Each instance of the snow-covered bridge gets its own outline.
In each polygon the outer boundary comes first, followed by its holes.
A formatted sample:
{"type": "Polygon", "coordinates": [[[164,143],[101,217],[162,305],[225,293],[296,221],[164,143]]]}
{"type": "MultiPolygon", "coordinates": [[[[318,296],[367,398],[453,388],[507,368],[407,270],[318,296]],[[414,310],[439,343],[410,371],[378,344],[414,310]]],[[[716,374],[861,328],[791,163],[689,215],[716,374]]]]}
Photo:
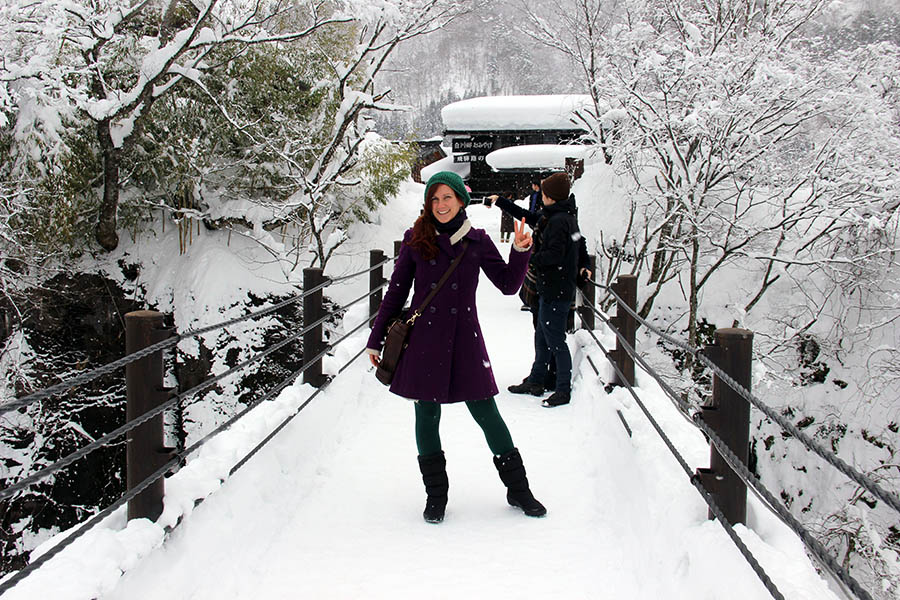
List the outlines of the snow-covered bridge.
{"type": "MultiPolygon", "coordinates": [[[[126,523],[121,509],[5,593],[3,598],[298,598],[456,598],[460,597],[527,598],[768,598],[772,596],[718,523],[707,519],[707,506],[625,388],[603,391],[612,371],[595,342],[583,331],[570,337],[575,366],[573,403],[553,409],[541,408],[539,400],[500,392],[497,402],[525,459],[534,492],[550,511],[545,519],[532,519],[509,507],[482,434],[463,407],[449,407],[443,413],[442,438],[448,461],[450,496],[446,520],[440,525],[425,524],[420,515],[425,498],[416,464],[412,406],[377,383],[366,361],[356,360],[225,483],[222,475],[309,397],[314,388],[299,384],[284,391],[276,401],[264,403],[206,446],[182,470],[167,480],[166,510],[157,524],[142,519],[126,523]],[[163,527],[181,523],[168,534],[163,527]],[[599,378],[590,363],[601,366],[599,378]]],[[[837,598],[813,568],[799,540],[751,496],[747,527],[737,526],[738,534],[786,598],[837,598]]],[[[501,388],[520,379],[533,358],[531,317],[487,282],[479,288],[479,311],[495,375],[501,388]]],[[[692,467],[708,466],[709,446],[701,434],[687,422],[648,376],[638,373],[639,396],[692,467]]],[[[351,358],[366,339],[361,331],[341,345],[325,369],[333,372],[351,358]]],[[[481,206],[469,212],[476,225],[494,231],[497,214],[481,206]]],[[[367,307],[358,304],[343,318],[348,327],[366,319],[367,307]]],[[[365,282],[347,283],[346,296],[356,296],[365,282]]],[[[600,329],[601,340],[612,345],[612,335],[600,329]]],[[[53,546],[53,540],[34,553],[32,559],[53,546]]]]}

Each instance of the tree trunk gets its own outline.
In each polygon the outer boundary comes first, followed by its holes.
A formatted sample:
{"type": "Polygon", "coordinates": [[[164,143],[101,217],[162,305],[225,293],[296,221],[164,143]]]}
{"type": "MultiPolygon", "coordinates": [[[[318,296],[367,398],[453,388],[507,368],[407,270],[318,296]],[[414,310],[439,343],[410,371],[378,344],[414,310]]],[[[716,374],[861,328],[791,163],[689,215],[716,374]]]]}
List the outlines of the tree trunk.
{"type": "MultiPolygon", "coordinates": [[[[689,320],[688,327],[689,331],[688,340],[689,345],[696,348],[698,341],[698,330],[697,326],[699,303],[698,298],[697,273],[699,266],[699,254],[700,252],[697,229],[693,226],[692,231],[691,249],[689,293],[689,320]]],[[[693,366],[693,358],[689,353],[686,358],[689,367],[693,366]]]]}
{"type": "Polygon", "coordinates": [[[117,247],[119,239],[117,233],[117,212],[119,197],[119,173],[121,154],[121,149],[115,147],[109,130],[110,120],[103,120],[97,124],[98,137],[103,163],[104,181],[103,196],[100,208],[95,237],[100,246],[110,252],[117,247]]]}

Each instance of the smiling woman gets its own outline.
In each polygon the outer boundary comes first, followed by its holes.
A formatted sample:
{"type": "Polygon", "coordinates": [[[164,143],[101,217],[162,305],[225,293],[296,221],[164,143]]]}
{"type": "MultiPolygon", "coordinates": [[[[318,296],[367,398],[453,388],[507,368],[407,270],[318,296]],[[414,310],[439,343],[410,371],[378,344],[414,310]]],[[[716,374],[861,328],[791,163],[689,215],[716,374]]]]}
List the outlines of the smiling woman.
{"type": "Polygon", "coordinates": [[[462,200],[460,200],[449,186],[445,184],[437,184],[434,188],[429,201],[434,218],[443,225],[453,220],[464,206],[462,200]]]}
{"type": "Polygon", "coordinates": [[[442,404],[463,402],[483,431],[501,479],[508,489],[507,501],[530,516],[544,516],[546,510],[530,491],[521,457],[493,398],[498,393],[474,303],[481,270],[506,295],[516,294],[522,283],[531,253],[532,241],[522,222],[516,225],[515,240],[506,263],[485,230],[472,228],[465,211],[470,199],[462,179],[454,173],[444,171],[434,174],[426,185],[423,210],[412,229],[406,232],[387,291],[372,328],[367,347],[373,365],[379,365],[389,320],[400,315],[410,326],[407,346],[397,364],[390,387],[393,393],[415,401],[415,426],[419,465],[427,495],[423,517],[427,522],[436,523],[443,521],[449,487],[439,431],[442,404]],[[414,287],[412,317],[403,307],[410,289],[414,287]]]}

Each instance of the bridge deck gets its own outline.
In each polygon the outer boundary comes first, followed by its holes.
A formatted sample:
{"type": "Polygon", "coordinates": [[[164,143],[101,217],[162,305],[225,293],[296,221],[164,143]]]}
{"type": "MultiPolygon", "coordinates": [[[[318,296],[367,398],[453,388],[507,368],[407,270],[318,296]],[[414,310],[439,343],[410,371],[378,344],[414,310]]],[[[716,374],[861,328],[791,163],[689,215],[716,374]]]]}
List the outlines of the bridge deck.
{"type": "MultiPolygon", "coordinates": [[[[326,598],[701,598],[764,599],[770,596],[717,523],[706,521],[706,507],[623,389],[606,396],[589,365],[576,354],[576,383],[573,404],[550,410],[541,407],[537,398],[510,395],[504,387],[523,378],[532,357],[530,314],[520,312],[517,298],[502,296],[484,279],[480,287],[479,311],[499,387],[498,404],[523,455],[534,492],[550,511],[545,519],[530,519],[505,504],[505,494],[480,431],[462,405],[445,407],[441,430],[451,485],[447,518],[440,526],[422,522],[424,494],[416,465],[412,405],[383,389],[361,359],[178,528],[164,546],[127,573],[109,599],[326,598]],[[635,434],[630,439],[615,412],[623,410],[635,434]]],[[[788,598],[829,597],[821,588],[812,596],[808,563],[799,576],[787,563],[797,563],[746,531],[744,536],[788,598]]],[[[703,466],[709,454],[699,434],[684,423],[657,392],[647,399],[690,462],[703,466]]],[[[496,232],[499,213],[475,206],[468,212],[477,225],[496,232]]],[[[759,531],[779,532],[769,520],[761,519],[759,531]]],[[[594,349],[594,363],[605,368],[594,349]]]]}

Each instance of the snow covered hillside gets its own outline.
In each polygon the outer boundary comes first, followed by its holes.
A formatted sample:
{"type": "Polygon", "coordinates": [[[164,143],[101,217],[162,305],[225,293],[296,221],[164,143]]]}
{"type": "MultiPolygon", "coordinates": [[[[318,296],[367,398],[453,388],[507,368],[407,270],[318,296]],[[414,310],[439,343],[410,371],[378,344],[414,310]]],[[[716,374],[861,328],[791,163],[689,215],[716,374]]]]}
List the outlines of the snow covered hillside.
{"type": "MultiPolygon", "coordinates": [[[[547,410],[535,398],[510,395],[505,388],[525,375],[533,355],[530,315],[520,311],[517,298],[502,296],[485,278],[479,289],[479,313],[500,392],[498,405],[524,458],[533,491],[549,510],[546,519],[532,519],[509,507],[480,430],[461,405],[444,409],[442,436],[451,482],[445,523],[432,526],[421,521],[425,495],[416,464],[412,405],[378,384],[365,358],[358,359],[245,466],[220,487],[217,478],[314,390],[299,384],[261,406],[167,482],[165,525],[182,516],[183,523],[166,537],[161,526],[137,520],[125,527],[122,510],[6,594],[3,599],[48,598],[73,599],[282,598],[554,598],[767,598],[771,597],[717,522],[708,521],[706,506],[625,389],[603,392],[610,372],[599,349],[585,333],[568,336],[576,368],[572,404],[547,410]],[[586,354],[602,369],[599,379],[585,360],[586,354]],[[615,411],[621,411],[633,432],[630,437],[615,411]],[[194,499],[209,497],[195,509],[194,499]]],[[[749,527],[737,530],[784,596],[794,599],[837,599],[811,566],[799,541],[751,497],[749,501],[749,527]]],[[[366,267],[370,248],[390,249],[421,206],[422,185],[407,184],[401,197],[381,210],[380,225],[358,227],[349,254],[329,267],[334,275],[366,267]]],[[[708,466],[709,449],[699,432],[677,412],[650,378],[639,374],[640,395],[692,467],[708,466]]],[[[481,206],[469,207],[469,219],[498,239],[500,212],[481,206]]],[[[364,345],[363,330],[347,341],[328,366],[333,372],[364,345]]],[[[366,291],[361,278],[333,291],[339,303],[366,291]]],[[[366,319],[365,308],[357,305],[343,318],[346,330],[366,319]]],[[[601,341],[612,347],[612,335],[600,330],[601,341]]]]}

